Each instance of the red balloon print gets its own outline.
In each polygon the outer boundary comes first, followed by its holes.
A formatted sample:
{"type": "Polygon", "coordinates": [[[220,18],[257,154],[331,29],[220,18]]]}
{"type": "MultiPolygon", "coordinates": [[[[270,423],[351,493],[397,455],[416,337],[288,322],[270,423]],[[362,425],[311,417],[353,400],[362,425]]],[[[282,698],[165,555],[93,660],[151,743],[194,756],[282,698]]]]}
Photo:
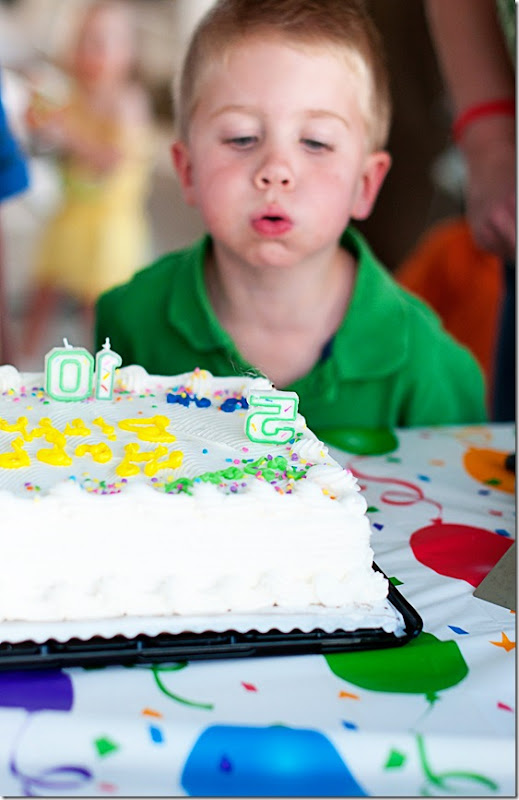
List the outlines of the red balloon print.
{"type": "Polygon", "coordinates": [[[420,529],[413,533],[410,540],[411,549],[416,559],[439,574],[449,577],[465,580],[476,588],[514,542],[511,539],[485,529],[461,524],[439,522],[420,529]]]}
{"type": "Polygon", "coordinates": [[[463,524],[442,522],[443,509],[440,503],[426,496],[421,487],[411,482],[399,479],[369,475],[358,470],[351,462],[348,467],[357,479],[377,482],[389,485],[380,495],[380,501],[390,505],[411,505],[422,502],[431,504],[438,509],[439,515],[431,520],[431,524],[414,532],[410,539],[410,545],[415,558],[421,563],[438,573],[447,577],[465,580],[476,588],[513,543],[513,539],[486,529],[463,524]]]}

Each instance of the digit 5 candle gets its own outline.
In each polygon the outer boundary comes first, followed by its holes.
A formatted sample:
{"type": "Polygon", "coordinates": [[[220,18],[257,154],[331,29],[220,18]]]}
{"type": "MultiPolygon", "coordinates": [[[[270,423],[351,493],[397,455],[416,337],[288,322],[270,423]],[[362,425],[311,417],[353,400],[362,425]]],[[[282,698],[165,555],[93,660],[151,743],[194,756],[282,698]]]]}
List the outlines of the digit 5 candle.
{"type": "Polygon", "coordinates": [[[251,390],[248,397],[249,408],[245,423],[245,432],[249,439],[255,443],[286,444],[295,434],[295,426],[287,423],[296,422],[299,399],[297,393],[272,390],[251,390]]]}
{"type": "Polygon", "coordinates": [[[94,360],[92,355],[83,347],[72,347],[65,338],[63,347],[53,348],[45,357],[45,391],[51,398],[61,401],[76,401],[83,400],[91,395],[93,386],[94,360]]]}

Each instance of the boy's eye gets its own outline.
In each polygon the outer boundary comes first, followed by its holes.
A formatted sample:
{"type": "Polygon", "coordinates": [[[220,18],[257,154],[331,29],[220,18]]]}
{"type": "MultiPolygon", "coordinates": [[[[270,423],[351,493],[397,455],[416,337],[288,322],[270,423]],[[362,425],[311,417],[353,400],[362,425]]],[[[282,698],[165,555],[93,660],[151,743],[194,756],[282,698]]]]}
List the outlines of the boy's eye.
{"type": "Polygon", "coordinates": [[[312,151],[316,152],[324,150],[331,150],[331,147],[327,144],[321,141],[309,138],[304,138],[300,141],[302,141],[306,148],[312,151]]]}
{"type": "Polygon", "coordinates": [[[239,149],[247,149],[255,145],[258,140],[256,136],[239,136],[235,137],[231,137],[224,140],[224,144],[229,144],[239,149]]]}

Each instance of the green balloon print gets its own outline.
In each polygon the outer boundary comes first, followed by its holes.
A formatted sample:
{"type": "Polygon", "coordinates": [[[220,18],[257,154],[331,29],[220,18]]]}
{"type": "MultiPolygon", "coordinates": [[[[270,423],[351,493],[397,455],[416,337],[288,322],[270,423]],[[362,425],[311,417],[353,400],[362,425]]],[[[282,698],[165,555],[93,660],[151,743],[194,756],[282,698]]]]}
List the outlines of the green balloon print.
{"type": "Polygon", "coordinates": [[[460,683],[467,675],[469,670],[456,642],[439,640],[432,634],[423,632],[404,646],[385,650],[373,650],[345,653],[327,654],[325,658],[332,672],[340,678],[362,688],[383,692],[424,694],[428,702],[432,704],[438,699],[438,692],[460,683]]]}
{"type": "Polygon", "coordinates": [[[382,455],[394,451],[398,446],[398,440],[394,433],[388,428],[324,428],[313,431],[325,443],[350,453],[361,455],[382,455]]]}

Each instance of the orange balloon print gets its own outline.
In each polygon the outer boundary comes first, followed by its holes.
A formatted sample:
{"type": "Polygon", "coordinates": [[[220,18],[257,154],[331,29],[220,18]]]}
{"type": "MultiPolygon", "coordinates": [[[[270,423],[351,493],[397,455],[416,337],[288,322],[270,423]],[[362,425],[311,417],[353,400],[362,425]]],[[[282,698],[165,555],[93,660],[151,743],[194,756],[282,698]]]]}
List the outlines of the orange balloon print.
{"type": "Polygon", "coordinates": [[[504,463],[508,452],[491,449],[486,449],[471,447],[465,452],[463,459],[463,465],[468,474],[476,480],[497,490],[513,494],[515,491],[515,475],[504,467],[504,463]]]}

